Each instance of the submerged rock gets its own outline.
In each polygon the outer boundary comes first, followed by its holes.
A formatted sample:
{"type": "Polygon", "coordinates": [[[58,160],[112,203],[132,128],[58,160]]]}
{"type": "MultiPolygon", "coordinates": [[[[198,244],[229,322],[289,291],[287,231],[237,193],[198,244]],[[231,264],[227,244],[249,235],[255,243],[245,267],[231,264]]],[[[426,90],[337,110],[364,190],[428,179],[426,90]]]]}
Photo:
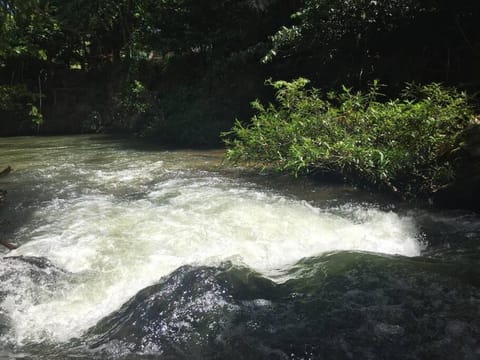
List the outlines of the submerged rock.
{"type": "Polygon", "coordinates": [[[195,358],[232,359],[356,359],[377,358],[400,359],[472,358],[480,344],[480,323],[476,320],[480,305],[480,288],[443,275],[448,265],[434,264],[366,254],[341,253],[326,257],[314,258],[302,264],[310,269],[302,274],[309,274],[278,285],[245,268],[228,266],[218,268],[210,267],[182,267],[156,285],[143,290],[116,312],[91,329],[82,341],[88,345],[88,351],[101,356],[160,356],[164,358],[187,359],[195,358]],[[440,303],[433,307],[434,300],[440,303]]]}

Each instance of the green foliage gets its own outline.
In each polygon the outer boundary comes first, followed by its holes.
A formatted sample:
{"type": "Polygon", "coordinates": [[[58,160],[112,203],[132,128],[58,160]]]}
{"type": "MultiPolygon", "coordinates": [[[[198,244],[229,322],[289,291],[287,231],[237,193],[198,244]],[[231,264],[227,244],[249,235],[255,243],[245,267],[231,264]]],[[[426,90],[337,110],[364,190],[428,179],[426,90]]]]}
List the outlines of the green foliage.
{"type": "MultiPolygon", "coordinates": [[[[264,60],[269,61],[277,52],[286,51],[303,51],[310,47],[326,49],[324,57],[333,59],[338,53],[340,45],[349,45],[353,49],[364,46],[373,47],[386,35],[405,25],[409,24],[419,15],[428,11],[429,6],[426,1],[408,0],[380,0],[376,1],[366,0],[306,0],[300,9],[291,16],[296,23],[290,27],[282,27],[272,38],[273,48],[264,60]]],[[[369,56],[375,56],[374,52],[369,56]]]]}
{"type": "MultiPolygon", "coordinates": [[[[219,106],[205,95],[225,77],[236,71],[239,64],[244,67],[258,62],[266,48],[264,44],[282,20],[288,19],[291,6],[277,0],[259,1],[206,0],[201,2],[192,0],[21,0],[0,0],[0,83],[25,86],[29,91],[43,94],[42,106],[37,105],[44,113],[63,120],[45,119],[46,129],[51,132],[56,125],[70,121],[72,126],[63,126],[70,131],[82,124],[84,129],[120,129],[141,134],[175,133],[176,139],[199,139],[199,143],[218,142],[219,122],[230,123],[222,129],[230,128],[232,117],[214,114],[216,108],[224,108],[223,100],[219,106]],[[76,96],[85,100],[84,93],[99,94],[84,107],[93,107],[90,118],[80,121],[75,114],[60,114],[71,108],[69,103],[76,96]],[[179,104],[171,94],[177,94],[191,105],[179,104]],[[174,103],[177,108],[186,107],[186,111],[170,110],[174,103]]],[[[28,108],[26,115],[39,120],[37,111],[26,106],[33,102],[29,100],[23,104],[28,108]]],[[[239,107],[247,106],[252,97],[243,102],[232,100],[239,107]]],[[[8,129],[11,134],[18,121],[12,118],[8,129]]]]}
{"type": "Polygon", "coordinates": [[[50,4],[46,1],[36,0],[10,1],[0,1],[0,65],[10,58],[29,57],[42,60],[46,60],[50,40],[54,38],[59,31],[58,22],[51,14],[50,4]]]}
{"type": "Polygon", "coordinates": [[[160,104],[162,108],[163,121],[157,124],[156,128],[152,128],[152,133],[156,138],[165,143],[170,143],[191,146],[220,146],[219,134],[232,126],[232,120],[234,117],[231,112],[235,104],[231,104],[232,100],[228,93],[222,96],[221,89],[214,89],[215,93],[205,88],[202,83],[180,86],[159,98],[160,104]]]}
{"type": "Polygon", "coordinates": [[[346,83],[363,87],[374,79],[380,78],[395,86],[414,80],[425,82],[438,81],[452,83],[472,82],[472,74],[478,75],[478,59],[480,44],[480,33],[476,30],[480,11],[480,2],[473,0],[444,1],[422,0],[306,0],[301,2],[299,9],[292,14],[293,25],[281,27],[271,38],[271,48],[264,57],[263,62],[278,61],[302,62],[301,72],[293,75],[311,76],[313,80],[321,79],[324,86],[328,82],[346,83]],[[335,74],[332,79],[328,74],[335,74]]]}
{"type": "Polygon", "coordinates": [[[29,91],[25,86],[19,85],[14,86],[2,85],[0,87],[0,111],[12,114],[20,122],[30,118],[33,124],[39,126],[43,121],[43,116],[38,108],[33,104],[37,99],[38,95],[29,91]]]}
{"type": "Polygon", "coordinates": [[[345,87],[338,93],[332,92],[323,97],[317,89],[307,89],[308,80],[300,78],[292,82],[280,81],[269,83],[275,88],[277,105],[270,104],[266,106],[257,101],[253,103],[256,114],[249,125],[244,125],[238,121],[230,133],[223,134],[228,147],[227,158],[236,163],[245,161],[272,167],[295,174],[321,172],[340,174],[351,180],[361,182],[410,196],[429,194],[452,180],[453,166],[446,155],[454,147],[457,134],[472,122],[473,116],[466,94],[435,84],[420,86],[412,84],[407,85],[400,98],[382,102],[381,85],[377,82],[373,83],[367,93],[355,92],[345,87]]]}
{"type": "Polygon", "coordinates": [[[140,33],[143,31],[145,25],[146,7],[153,1],[149,0],[132,1],[128,0],[104,0],[100,1],[94,0],[53,0],[51,16],[58,20],[64,39],[65,46],[57,48],[57,60],[71,62],[75,60],[89,68],[95,68],[109,62],[140,57],[146,57],[140,33]]]}
{"type": "Polygon", "coordinates": [[[9,134],[25,118],[40,122],[41,112],[61,120],[45,119],[44,131],[52,131],[59,124],[69,131],[78,130],[79,119],[69,112],[76,96],[86,102],[94,115],[87,128],[118,128],[143,135],[156,133],[161,141],[173,137],[190,142],[210,142],[217,137],[216,130],[228,128],[232,118],[242,113],[251,99],[271,95],[260,89],[265,77],[290,78],[306,76],[330,89],[344,83],[362,89],[373,79],[380,78],[389,84],[389,91],[396,93],[399,85],[414,79],[423,82],[442,81],[475,90],[480,86],[478,60],[480,41],[477,20],[480,16],[480,3],[476,0],[441,1],[425,0],[305,0],[301,1],[251,0],[0,0],[0,83],[13,87],[22,86],[30,92],[39,94],[35,99],[13,95],[17,104],[22,100],[21,116],[9,118],[9,134]]]}
{"type": "Polygon", "coordinates": [[[31,101],[33,95],[27,90],[25,86],[18,85],[16,86],[0,85],[0,110],[7,111],[21,111],[25,102],[31,101]]]}
{"type": "MultiPolygon", "coordinates": [[[[202,82],[179,85],[168,91],[159,92],[146,87],[145,83],[135,80],[127,85],[125,90],[122,94],[120,103],[117,107],[114,125],[116,129],[134,133],[139,136],[152,138],[164,144],[188,146],[220,146],[219,134],[232,126],[232,118],[231,109],[233,105],[227,94],[221,99],[215,94],[204,88],[202,82]]],[[[222,94],[222,89],[214,89],[222,94]]]]}
{"type": "Polygon", "coordinates": [[[129,112],[138,113],[142,114],[148,111],[149,106],[147,98],[148,97],[148,93],[143,83],[138,80],[134,80],[127,85],[127,89],[122,99],[122,104],[123,108],[129,112]]]}
{"type": "Polygon", "coordinates": [[[244,0],[205,0],[200,2],[196,0],[163,0],[157,2],[151,1],[146,19],[148,26],[144,28],[145,41],[149,43],[153,50],[163,53],[174,52],[178,54],[200,54],[208,58],[214,58],[223,57],[229,54],[246,49],[257,44],[259,38],[266,37],[265,30],[272,27],[265,24],[270,15],[264,11],[272,6],[272,1],[265,2],[265,6],[259,6],[256,1],[244,0]]]}
{"type": "Polygon", "coordinates": [[[39,130],[40,126],[43,122],[43,116],[39,108],[35,105],[40,103],[39,94],[33,93],[24,85],[0,85],[0,133],[5,132],[8,134],[31,134],[39,130]]]}
{"type": "Polygon", "coordinates": [[[136,133],[139,135],[147,135],[159,120],[161,116],[161,111],[158,107],[158,101],[154,92],[149,91],[141,81],[137,80],[133,80],[126,84],[123,91],[120,96],[120,100],[116,107],[115,122],[115,127],[122,130],[136,133]]]}
{"type": "Polygon", "coordinates": [[[31,118],[33,123],[38,126],[40,126],[43,122],[43,116],[41,112],[35,105],[31,105],[31,110],[30,108],[29,114],[31,118]]]}

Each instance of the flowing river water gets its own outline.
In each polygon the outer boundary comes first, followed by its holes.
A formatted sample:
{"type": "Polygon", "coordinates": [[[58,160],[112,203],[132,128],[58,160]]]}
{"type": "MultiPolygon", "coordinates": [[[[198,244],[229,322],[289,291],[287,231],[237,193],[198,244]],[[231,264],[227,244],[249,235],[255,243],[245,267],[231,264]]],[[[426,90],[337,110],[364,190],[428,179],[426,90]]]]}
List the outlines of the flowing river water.
{"type": "Polygon", "coordinates": [[[480,359],[480,216],[471,213],[417,208],[346,186],[236,169],[222,163],[223,151],[162,150],[137,141],[97,136],[77,136],[73,137],[0,138],[0,167],[11,165],[15,171],[0,180],[0,187],[8,191],[7,199],[0,209],[0,240],[9,240],[21,246],[15,251],[0,250],[0,358],[65,359],[225,359],[480,359]]]}

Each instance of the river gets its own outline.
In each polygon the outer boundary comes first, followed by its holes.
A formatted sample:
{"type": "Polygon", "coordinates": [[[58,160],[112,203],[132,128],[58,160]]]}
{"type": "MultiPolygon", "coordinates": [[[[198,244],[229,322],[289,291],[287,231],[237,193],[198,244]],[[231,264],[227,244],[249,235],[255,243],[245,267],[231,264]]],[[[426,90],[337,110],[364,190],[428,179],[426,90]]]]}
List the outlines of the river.
{"type": "Polygon", "coordinates": [[[0,167],[11,165],[15,171],[0,180],[0,187],[9,191],[6,201],[0,209],[0,237],[20,245],[16,251],[0,250],[0,358],[65,359],[226,359],[480,359],[480,217],[472,213],[415,207],[348,186],[232,168],[222,162],[222,150],[166,150],[135,140],[96,136],[72,136],[68,137],[25,137],[0,139],[0,167]]]}

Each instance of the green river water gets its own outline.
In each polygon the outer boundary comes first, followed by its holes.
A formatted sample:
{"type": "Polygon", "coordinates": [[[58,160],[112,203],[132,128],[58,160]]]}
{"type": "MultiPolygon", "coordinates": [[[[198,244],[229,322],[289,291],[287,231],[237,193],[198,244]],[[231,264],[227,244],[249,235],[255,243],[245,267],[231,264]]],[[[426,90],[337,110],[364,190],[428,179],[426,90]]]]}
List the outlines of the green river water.
{"type": "Polygon", "coordinates": [[[222,150],[166,150],[135,140],[96,136],[74,136],[0,138],[0,167],[11,165],[14,171],[0,180],[0,188],[8,190],[6,201],[0,208],[0,238],[20,245],[15,251],[0,250],[0,358],[58,359],[480,359],[480,217],[475,213],[418,208],[348,186],[232,168],[223,162],[222,150]]]}

